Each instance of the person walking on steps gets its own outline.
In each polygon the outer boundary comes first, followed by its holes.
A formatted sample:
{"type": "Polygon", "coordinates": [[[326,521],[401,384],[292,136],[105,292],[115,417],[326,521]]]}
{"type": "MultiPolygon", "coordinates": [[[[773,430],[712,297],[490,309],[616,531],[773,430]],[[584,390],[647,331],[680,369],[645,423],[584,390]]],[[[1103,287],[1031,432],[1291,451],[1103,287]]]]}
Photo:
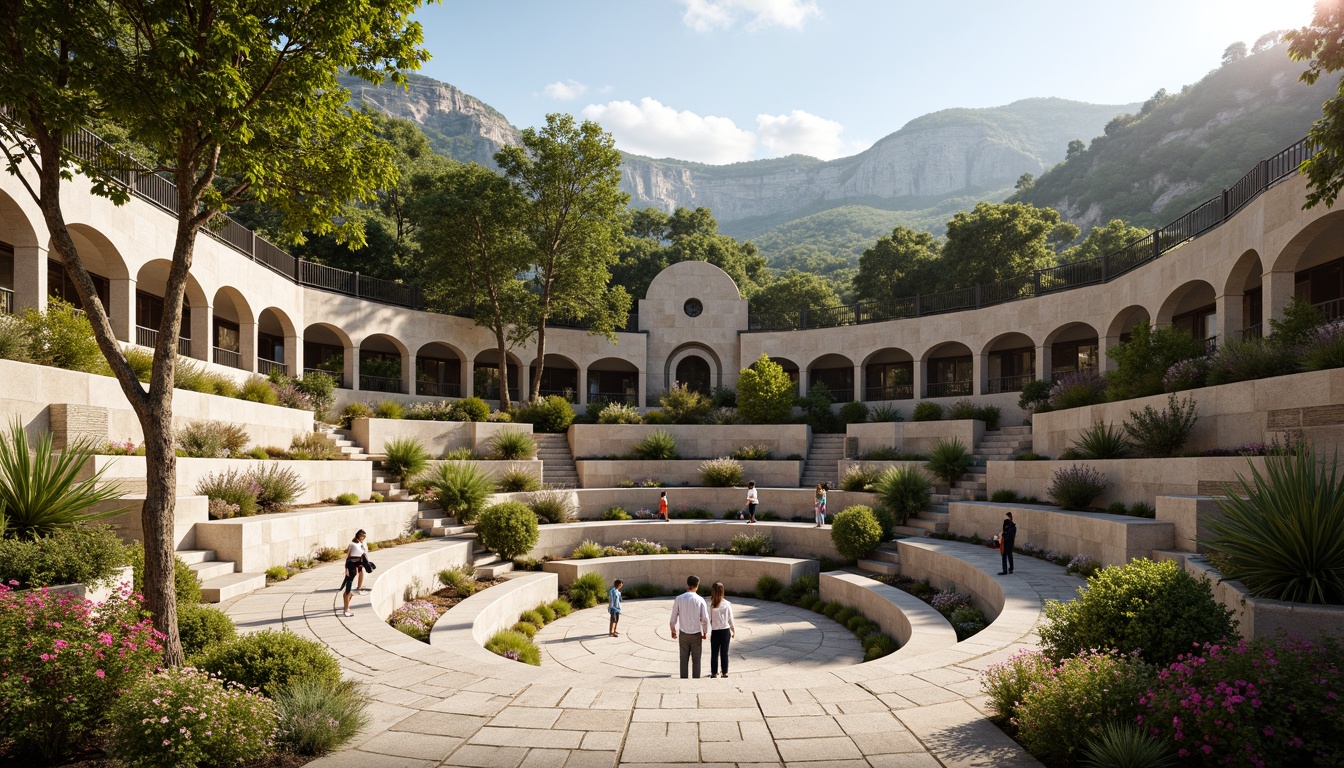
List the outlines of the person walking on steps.
{"type": "Polygon", "coordinates": [[[756,517],[756,512],[759,501],[759,495],[754,482],[748,482],[746,505],[749,525],[757,522],[756,517]]]}
{"type": "Polygon", "coordinates": [[[728,678],[728,656],[730,641],[736,635],[731,603],[725,599],[725,588],[722,582],[715,582],[711,588],[711,597],[709,609],[710,623],[711,678],[728,678]],[[717,670],[722,669],[722,674],[717,670]]]}
{"type": "Polygon", "coordinates": [[[1014,565],[1013,552],[1017,527],[1012,518],[1012,512],[1007,512],[1003,522],[1002,533],[1000,537],[1000,548],[1002,564],[1002,569],[998,575],[1005,575],[1012,574],[1014,565]]]}
{"type": "Polygon", "coordinates": [[[351,590],[357,578],[358,582],[358,588],[362,595],[363,591],[362,584],[368,552],[367,546],[363,543],[366,537],[366,532],[360,528],[347,548],[347,557],[345,563],[345,576],[340,589],[344,591],[344,617],[350,617],[354,615],[350,610],[351,590]]]}
{"type": "Polygon", "coordinates": [[[699,580],[697,576],[691,575],[686,580],[687,589],[674,600],[669,623],[671,638],[679,641],[679,665],[680,677],[685,680],[688,676],[688,661],[691,667],[692,676],[698,679],[701,675],[702,641],[708,637],[710,620],[706,603],[698,594],[699,580]]]}

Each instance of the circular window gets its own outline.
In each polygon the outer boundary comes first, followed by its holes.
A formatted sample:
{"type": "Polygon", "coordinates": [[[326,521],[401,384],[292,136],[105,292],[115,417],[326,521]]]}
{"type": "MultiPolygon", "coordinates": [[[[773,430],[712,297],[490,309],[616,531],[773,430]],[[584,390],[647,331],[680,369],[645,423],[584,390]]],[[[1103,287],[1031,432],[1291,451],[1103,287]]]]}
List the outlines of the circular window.
{"type": "Polygon", "coordinates": [[[700,300],[693,298],[687,300],[684,305],[684,311],[686,315],[693,318],[699,316],[703,311],[703,306],[700,300]]]}

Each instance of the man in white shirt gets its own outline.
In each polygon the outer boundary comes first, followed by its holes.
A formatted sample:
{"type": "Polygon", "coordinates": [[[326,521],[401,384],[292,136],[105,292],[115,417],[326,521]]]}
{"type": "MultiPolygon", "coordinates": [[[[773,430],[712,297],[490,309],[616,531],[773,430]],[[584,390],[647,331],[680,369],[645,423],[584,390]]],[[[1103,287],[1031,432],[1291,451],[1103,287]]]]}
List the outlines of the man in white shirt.
{"type": "Polygon", "coordinates": [[[669,623],[672,638],[679,640],[680,662],[680,677],[685,680],[688,676],[688,659],[695,679],[701,677],[702,641],[708,637],[710,620],[706,603],[697,593],[700,579],[693,575],[687,578],[687,590],[674,600],[669,623]]]}
{"type": "Polygon", "coordinates": [[[746,503],[748,516],[748,523],[752,524],[757,522],[756,517],[756,512],[759,501],[759,496],[754,482],[748,482],[747,497],[746,503]]]}

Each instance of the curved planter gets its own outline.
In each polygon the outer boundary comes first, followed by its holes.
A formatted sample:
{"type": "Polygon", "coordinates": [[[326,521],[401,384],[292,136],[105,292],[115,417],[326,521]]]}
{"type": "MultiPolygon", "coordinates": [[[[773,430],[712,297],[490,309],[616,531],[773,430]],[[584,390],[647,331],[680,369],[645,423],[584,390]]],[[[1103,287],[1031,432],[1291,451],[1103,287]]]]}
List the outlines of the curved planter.
{"type": "Polygon", "coordinates": [[[697,575],[703,586],[722,581],[727,590],[742,593],[754,592],[759,577],[770,575],[786,586],[800,576],[819,574],[819,564],[815,560],[727,555],[668,555],[664,556],[623,556],[547,562],[543,567],[546,572],[558,575],[560,585],[567,586],[585,574],[598,573],[606,584],[618,578],[632,586],[645,583],[655,584],[669,591],[685,590],[687,576],[697,575]]]}
{"type": "Polygon", "coordinates": [[[832,572],[819,575],[819,597],[826,602],[838,602],[859,612],[879,625],[884,632],[900,641],[900,648],[894,653],[872,662],[897,661],[916,656],[945,650],[955,645],[958,641],[955,631],[945,617],[925,602],[904,591],[866,577],[842,572],[832,572]]]}
{"type": "MultiPolygon", "coordinates": [[[[426,592],[438,586],[437,574],[447,568],[473,563],[473,540],[447,540],[425,552],[375,570],[376,577],[370,586],[369,601],[376,615],[385,622],[390,613],[404,603],[407,587],[413,587],[417,581],[426,592]]],[[[370,560],[379,566],[378,552],[370,553],[370,560]]]]}
{"type": "Polygon", "coordinates": [[[734,536],[740,534],[764,534],[773,538],[776,554],[781,556],[841,559],[831,541],[829,527],[819,529],[811,525],[792,523],[749,523],[735,521],[693,520],[637,520],[633,521],[608,521],[541,526],[538,542],[528,554],[532,557],[569,557],[575,548],[587,539],[603,545],[615,545],[625,540],[639,538],[673,548],[727,548],[734,536]]]}
{"type": "Polygon", "coordinates": [[[553,601],[558,595],[558,580],[554,573],[527,573],[468,597],[445,613],[434,626],[430,635],[430,644],[482,665],[499,666],[518,671],[533,670],[529,666],[497,655],[484,649],[484,643],[494,634],[515,624],[521,612],[535,607],[540,603],[553,601]]]}

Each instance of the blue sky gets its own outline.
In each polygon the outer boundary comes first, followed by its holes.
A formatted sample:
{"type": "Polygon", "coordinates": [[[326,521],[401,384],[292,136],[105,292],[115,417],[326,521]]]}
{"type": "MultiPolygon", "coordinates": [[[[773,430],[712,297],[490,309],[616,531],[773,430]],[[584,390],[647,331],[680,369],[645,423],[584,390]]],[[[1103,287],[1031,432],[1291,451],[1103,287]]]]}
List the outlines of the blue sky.
{"type": "Polygon", "coordinates": [[[618,147],[639,154],[721,163],[801,153],[829,159],[858,152],[921,114],[952,107],[991,107],[1030,97],[1054,96],[1096,103],[1122,104],[1145,100],[1161,87],[1175,91],[1218,66],[1223,50],[1235,40],[1251,44],[1266,31],[1304,26],[1311,18],[1313,0],[1128,0],[1118,3],[1066,0],[760,0],[446,0],[418,11],[433,59],[421,70],[491,104],[518,126],[538,125],[548,112],[564,111],[596,120],[615,135],[618,147]]]}

